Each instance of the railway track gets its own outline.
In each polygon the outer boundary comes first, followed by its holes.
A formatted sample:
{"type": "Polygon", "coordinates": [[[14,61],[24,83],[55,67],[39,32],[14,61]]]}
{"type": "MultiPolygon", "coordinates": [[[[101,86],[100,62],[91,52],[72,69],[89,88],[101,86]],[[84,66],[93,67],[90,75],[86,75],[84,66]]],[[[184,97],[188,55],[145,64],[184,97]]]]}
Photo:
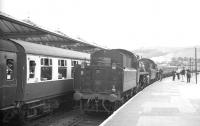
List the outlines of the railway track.
{"type": "Polygon", "coordinates": [[[86,114],[81,114],[80,110],[77,108],[74,109],[70,111],[63,111],[61,110],[55,113],[50,114],[41,118],[40,118],[33,120],[30,121],[25,124],[25,126],[97,126],[103,122],[108,116],[108,115],[101,113],[93,113],[88,115],[86,114]]]}

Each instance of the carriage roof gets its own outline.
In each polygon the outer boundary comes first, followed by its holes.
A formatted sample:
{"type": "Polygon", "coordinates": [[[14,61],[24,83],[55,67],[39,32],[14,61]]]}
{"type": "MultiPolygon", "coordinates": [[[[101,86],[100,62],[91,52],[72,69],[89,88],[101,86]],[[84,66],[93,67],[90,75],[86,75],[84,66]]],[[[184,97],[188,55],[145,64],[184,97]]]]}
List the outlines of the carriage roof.
{"type": "Polygon", "coordinates": [[[25,53],[32,54],[41,55],[57,57],[63,57],[67,58],[78,59],[89,60],[90,58],[90,54],[76,51],[66,49],[56,48],[58,47],[53,47],[45,45],[38,44],[27,42],[20,40],[18,40],[12,39],[12,41],[20,45],[24,48],[25,53]]]}

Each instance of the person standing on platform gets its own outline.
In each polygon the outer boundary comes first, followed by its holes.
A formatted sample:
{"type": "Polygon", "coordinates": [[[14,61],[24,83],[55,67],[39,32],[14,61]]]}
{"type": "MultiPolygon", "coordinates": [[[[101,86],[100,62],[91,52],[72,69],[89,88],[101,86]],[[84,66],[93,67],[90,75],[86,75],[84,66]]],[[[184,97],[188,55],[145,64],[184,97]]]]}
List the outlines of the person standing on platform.
{"type": "Polygon", "coordinates": [[[174,70],[172,72],[173,80],[174,82],[176,75],[176,71],[174,70]]]}
{"type": "Polygon", "coordinates": [[[188,68],[187,70],[187,83],[190,83],[191,73],[191,72],[188,68]]]}
{"type": "Polygon", "coordinates": [[[180,80],[180,69],[177,69],[176,73],[177,75],[178,80],[180,80]]]}
{"type": "Polygon", "coordinates": [[[182,81],[184,81],[185,73],[185,68],[183,66],[183,69],[181,71],[181,75],[182,81]]]}

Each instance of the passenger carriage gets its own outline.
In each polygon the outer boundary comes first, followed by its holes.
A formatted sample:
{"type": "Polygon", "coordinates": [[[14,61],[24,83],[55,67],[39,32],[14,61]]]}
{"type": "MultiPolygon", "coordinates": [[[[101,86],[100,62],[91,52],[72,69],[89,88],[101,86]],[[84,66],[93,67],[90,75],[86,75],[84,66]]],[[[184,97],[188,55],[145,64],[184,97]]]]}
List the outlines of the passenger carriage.
{"type": "Polygon", "coordinates": [[[0,81],[1,79],[0,88],[0,107],[1,117],[3,121],[7,121],[16,115],[17,111],[21,111],[26,118],[32,118],[47,112],[50,112],[56,108],[58,108],[61,103],[71,103],[72,98],[73,94],[73,70],[75,65],[84,62],[89,62],[90,58],[90,54],[70,50],[57,48],[44,45],[31,43],[19,40],[6,40],[0,39],[0,81]]]}

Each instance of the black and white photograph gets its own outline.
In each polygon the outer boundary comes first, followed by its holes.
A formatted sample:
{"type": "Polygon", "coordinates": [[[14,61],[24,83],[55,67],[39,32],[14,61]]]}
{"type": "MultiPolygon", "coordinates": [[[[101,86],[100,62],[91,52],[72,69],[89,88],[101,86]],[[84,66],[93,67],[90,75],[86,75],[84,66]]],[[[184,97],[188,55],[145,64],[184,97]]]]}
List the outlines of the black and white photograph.
{"type": "Polygon", "coordinates": [[[3,126],[200,126],[200,0],[0,0],[0,125],[3,126]]]}

